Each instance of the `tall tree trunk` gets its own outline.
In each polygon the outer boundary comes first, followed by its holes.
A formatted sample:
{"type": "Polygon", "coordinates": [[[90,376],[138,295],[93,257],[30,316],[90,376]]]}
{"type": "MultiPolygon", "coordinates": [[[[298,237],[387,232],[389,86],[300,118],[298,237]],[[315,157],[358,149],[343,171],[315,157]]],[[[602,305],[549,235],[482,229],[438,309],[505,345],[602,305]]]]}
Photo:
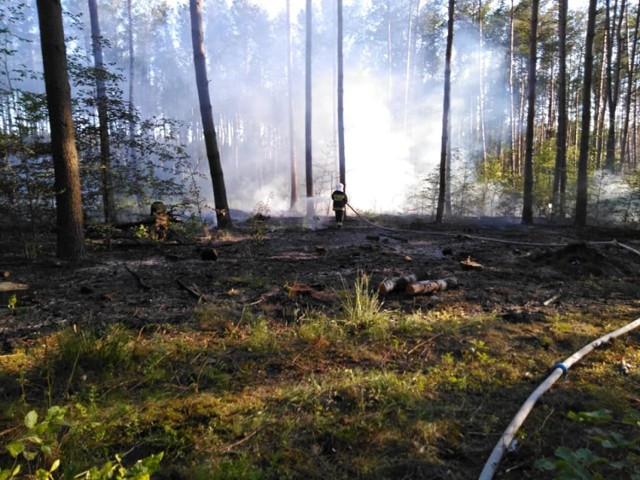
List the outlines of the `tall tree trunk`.
{"type": "Polygon", "coordinates": [[[479,36],[479,85],[478,108],[479,129],[481,152],[482,172],[486,182],[487,166],[487,153],[486,136],[485,113],[485,79],[484,50],[484,41],[483,20],[484,16],[482,0],[478,0],[478,14],[479,36]]]}
{"type": "Polygon", "coordinates": [[[575,224],[580,227],[585,226],[587,219],[588,193],[588,168],[591,110],[591,92],[593,69],[593,46],[595,34],[595,28],[597,9],[597,0],[589,0],[589,5],[585,49],[585,57],[583,77],[583,84],[582,127],[580,141],[580,149],[578,162],[577,183],[576,208],[575,213],[575,224]]]}
{"type": "Polygon", "coordinates": [[[566,36],[568,9],[568,0],[559,0],[559,20],[558,24],[559,36],[559,67],[558,90],[558,130],[556,140],[556,161],[554,173],[553,194],[553,214],[563,218],[565,214],[565,204],[566,182],[567,177],[566,164],[568,119],[567,94],[566,36]]]}
{"type": "Polygon", "coordinates": [[[595,138],[593,140],[595,144],[596,148],[595,156],[596,160],[596,169],[600,169],[602,162],[602,158],[605,151],[605,145],[606,133],[605,122],[607,107],[606,95],[607,73],[606,51],[609,40],[606,35],[602,35],[603,41],[602,47],[603,51],[600,71],[598,80],[599,82],[598,92],[595,98],[596,102],[594,109],[595,126],[593,134],[595,138]]]}
{"type": "Polygon", "coordinates": [[[454,22],[455,0],[449,0],[448,9],[448,25],[445,64],[444,87],[442,127],[442,136],[439,175],[439,191],[435,223],[439,224],[442,223],[444,214],[447,186],[447,157],[449,137],[450,92],[451,88],[451,61],[454,31],[454,22]]]}
{"type": "Polygon", "coordinates": [[[388,79],[388,103],[390,106],[393,96],[393,61],[392,38],[392,19],[391,4],[391,0],[387,0],[387,57],[388,79]]]}
{"type": "Polygon", "coordinates": [[[345,146],[344,117],[344,70],[343,47],[343,0],[337,0],[337,89],[338,113],[337,111],[338,129],[338,143],[339,165],[339,172],[340,182],[344,185],[346,190],[346,169],[345,146]]]}
{"type": "Polygon", "coordinates": [[[290,178],[291,188],[290,208],[294,209],[298,201],[298,183],[297,160],[296,155],[293,100],[293,82],[292,78],[293,58],[291,31],[291,15],[290,4],[291,0],[286,0],[287,32],[287,77],[288,99],[289,135],[290,178]]]}
{"type": "Polygon", "coordinates": [[[549,74],[549,85],[547,91],[547,98],[548,102],[547,109],[547,116],[546,121],[540,127],[542,130],[543,135],[541,139],[546,140],[553,137],[551,132],[555,131],[554,127],[556,126],[556,73],[555,68],[556,70],[555,58],[551,63],[550,69],[548,70],[549,74]]]}
{"type": "Polygon", "coordinates": [[[524,188],[523,201],[522,224],[529,225],[533,223],[533,183],[534,185],[533,170],[534,132],[535,124],[536,84],[537,46],[537,37],[539,6],[539,0],[533,0],[532,5],[529,47],[528,78],[528,97],[525,155],[524,176],[523,180],[524,188]]]}
{"type": "Polygon", "coordinates": [[[100,151],[102,182],[103,211],[105,224],[117,223],[112,177],[112,173],[108,113],[108,101],[105,77],[106,73],[103,60],[102,43],[98,10],[96,0],[88,0],[92,38],[92,46],[94,58],[96,89],[96,99],[99,123],[100,151]]]}
{"type": "MultiPolygon", "coordinates": [[[[136,123],[135,118],[134,95],[135,65],[133,29],[132,0],[127,0],[128,35],[129,59],[129,90],[128,94],[129,98],[129,138],[130,142],[133,142],[135,135],[136,123]]],[[[129,155],[129,161],[131,159],[132,154],[130,150],[129,155]]]]}
{"type": "Polygon", "coordinates": [[[509,57],[508,81],[509,85],[509,156],[509,165],[512,184],[515,181],[516,175],[516,148],[515,144],[516,134],[516,122],[515,105],[516,101],[515,97],[514,76],[514,41],[515,37],[514,32],[514,0],[511,0],[510,16],[509,23],[510,36],[509,57]]]}
{"type": "Polygon", "coordinates": [[[639,149],[638,140],[638,116],[639,104],[637,100],[634,102],[633,111],[634,111],[633,118],[634,119],[633,124],[631,138],[631,143],[632,147],[631,152],[631,168],[635,170],[638,166],[638,147],[639,149]]]}
{"type": "Polygon", "coordinates": [[[627,64],[627,89],[625,97],[625,110],[623,128],[621,140],[621,151],[620,166],[622,170],[629,163],[627,158],[628,154],[628,135],[631,110],[631,106],[634,89],[635,63],[636,63],[637,45],[639,38],[640,14],[640,5],[636,7],[635,26],[634,24],[633,33],[631,37],[631,49],[627,64]]]}
{"type": "Polygon", "coordinates": [[[312,0],[306,0],[306,42],[305,65],[305,152],[306,194],[307,198],[306,213],[309,218],[315,213],[313,179],[312,156],[312,23],[312,0]]]}
{"type": "Polygon", "coordinates": [[[54,185],[56,196],[57,254],[58,258],[75,262],[82,260],[85,255],[81,188],[74,122],[72,116],[72,111],[61,3],[57,0],[37,0],[37,4],[45,84],[50,124],[52,152],[54,167],[54,185]]]}
{"type": "MultiPolygon", "coordinates": [[[[409,0],[409,18],[407,36],[407,42],[405,66],[405,77],[403,111],[403,130],[406,136],[407,134],[408,124],[409,102],[411,79],[412,56],[413,50],[414,26],[414,19],[413,8],[414,0],[409,0]]],[[[419,13],[420,1],[418,0],[416,10],[416,18],[419,13]]],[[[340,4],[343,0],[338,0],[340,4]]]]}
{"type": "Polygon", "coordinates": [[[223,229],[232,227],[232,222],[227,201],[226,190],[213,117],[207,78],[202,19],[202,7],[201,0],[190,0],[190,12],[192,36],[192,42],[196,81],[206,150],[212,181],[217,222],[218,228],[223,229]]]}
{"type": "Polygon", "coordinates": [[[626,0],[621,0],[620,11],[618,15],[617,0],[615,1],[613,9],[613,18],[611,18],[610,9],[610,1],[606,0],[605,10],[606,18],[605,22],[609,40],[607,46],[607,95],[609,118],[609,123],[607,135],[605,167],[610,170],[615,169],[616,112],[619,100],[621,70],[620,66],[623,47],[621,35],[622,23],[625,14],[626,0]],[[615,59],[614,56],[614,41],[615,43],[615,59]]]}

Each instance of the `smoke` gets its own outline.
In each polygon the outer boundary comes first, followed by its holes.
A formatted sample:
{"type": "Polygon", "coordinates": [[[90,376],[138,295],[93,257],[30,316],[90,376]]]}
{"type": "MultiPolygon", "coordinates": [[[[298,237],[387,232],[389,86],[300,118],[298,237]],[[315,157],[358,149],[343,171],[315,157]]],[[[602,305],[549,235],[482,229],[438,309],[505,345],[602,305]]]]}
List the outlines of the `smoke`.
{"type": "MultiPolygon", "coordinates": [[[[386,101],[388,88],[385,80],[377,79],[361,71],[351,71],[345,80],[345,120],[346,166],[347,187],[351,203],[359,209],[374,212],[401,212],[406,210],[406,194],[415,187],[416,179],[432,166],[437,158],[437,150],[416,147],[416,142],[409,131],[405,131],[401,115],[391,111],[386,101]],[[419,155],[412,161],[412,152],[419,150],[419,155]]],[[[436,146],[439,136],[435,121],[422,114],[421,118],[411,118],[409,123],[420,128],[417,137],[423,146],[436,146]]]]}

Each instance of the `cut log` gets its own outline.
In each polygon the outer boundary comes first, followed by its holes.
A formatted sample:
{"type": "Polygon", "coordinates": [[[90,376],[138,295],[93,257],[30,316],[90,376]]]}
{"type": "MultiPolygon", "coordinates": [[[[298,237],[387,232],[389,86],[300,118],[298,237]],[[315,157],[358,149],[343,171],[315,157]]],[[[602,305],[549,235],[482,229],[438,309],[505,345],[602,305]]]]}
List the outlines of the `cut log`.
{"type": "Polygon", "coordinates": [[[395,291],[402,290],[408,285],[417,282],[417,276],[414,274],[410,274],[408,275],[394,277],[386,279],[380,284],[379,288],[379,292],[385,294],[395,291]]]}
{"type": "Polygon", "coordinates": [[[7,292],[23,290],[28,290],[29,286],[26,284],[11,282],[7,281],[4,281],[0,282],[0,292],[7,292]]]}
{"type": "Polygon", "coordinates": [[[457,279],[454,277],[436,280],[425,280],[407,285],[405,289],[406,293],[413,295],[421,295],[428,294],[449,289],[454,288],[458,285],[457,279]]]}

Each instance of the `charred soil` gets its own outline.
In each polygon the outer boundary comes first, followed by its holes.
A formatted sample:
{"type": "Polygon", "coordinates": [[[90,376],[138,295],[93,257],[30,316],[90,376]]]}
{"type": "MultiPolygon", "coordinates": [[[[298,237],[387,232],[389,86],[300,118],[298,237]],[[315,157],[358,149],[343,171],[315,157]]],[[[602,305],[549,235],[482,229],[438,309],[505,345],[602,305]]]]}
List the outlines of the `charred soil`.
{"type": "MultiPolygon", "coordinates": [[[[0,432],[16,424],[19,402],[40,409],[48,398],[59,404],[85,401],[92,368],[64,373],[57,388],[44,379],[45,364],[9,365],[18,352],[40,351],[45,340],[69,331],[107,332],[113,324],[128,330],[139,344],[164,334],[166,343],[191,345],[181,362],[163,359],[161,379],[140,381],[140,388],[96,376],[93,381],[105,403],[114,390],[146,410],[158,389],[172,391],[167,402],[191,402],[191,407],[175,407],[185,428],[175,445],[149,426],[122,436],[122,445],[112,439],[104,451],[130,451],[132,459],[163,449],[167,466],[157,478],[196,478],[194,465],[206,463],[213,478],[476,478],[511,417],[554,365],[594,339],[640,317],[640,232],[636,231],[470,222],[437,226],[416,220],[380,217],[372,219],[350,217],[340,230],[327,219],[308,223],[300,219],[261,218],[195,242],[136,240],[126,235],[111,240],[109,249],[104,239],[88,240],[89,256],[81,265],[70,266],[43,255],[27,257],[8,233],[0,245],[0,280],[28,285],[26,290],[0,292],[0,399],[12,412],[1,417],[0,432]],[[377,331],[372,322],[348,322],[344,300],[365,277],[368,295],[380,302],[376,313],[387,323],[377,331]],[[455,288],[412,296],[403,290],[378,295],[378,286],[386,279],[413,274],[419,280],[456,279],[455,288]],[[269,391],[234,414],[217,404],[269,391]],[[264,326],[269,342],[256,340],[258,325],[264,326]],[[233,414],[238,416],[232,426],[220,426],[233,414]],[[249,476],[236,473],[241,459],[249,476]],[[299,394],[281,393],[287,388],[300,388],[299,394]],[[209,395],[207,408],[199,404],[205,393],[209,395]]],[[[568,412],[607,409],[619,421],[640,403],[640,333],[633,332],[599,350],[569,372],[538,405],[518,437],[518,446],[504,458],[496,478],[552,478],[558,471],[546,473],[533,467],[537,458],[552,458],[557,447],[599,449],[589,439],[594,430],[567,419],[568,412]]],[[[146,365],[146,359],[134,355],[132,362],[146,365]]],[[[138,427],[145,422],[139,412],[135,417],[138,427]]],[[[633,435],[633,429],[619,428],[626,435],[633,435]]],[[[598,466],[607,475],[612,467],[598,466]]]]}

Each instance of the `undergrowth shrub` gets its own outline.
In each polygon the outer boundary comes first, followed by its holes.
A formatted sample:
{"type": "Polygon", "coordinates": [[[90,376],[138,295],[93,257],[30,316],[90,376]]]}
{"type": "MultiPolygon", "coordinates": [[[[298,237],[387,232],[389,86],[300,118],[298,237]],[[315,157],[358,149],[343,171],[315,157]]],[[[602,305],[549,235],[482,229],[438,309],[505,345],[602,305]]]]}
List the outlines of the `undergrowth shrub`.
{"type": "Polygon", "coordinates": [[[598,480],[606,478],[628,478],[635,479],[640,478],[640,437],[638,430],[640,423],[640,412],[634,411],[628,412],[625,418],[620,422],[613,419],[610,410],[603,409],[591,412],[569,412],[568,417],[572,421],[599,426],[591,431],[597,434],[589,436],[590,448],[579,448],[574,450],[565,446],[558,447],[554,453],[554,458],[541,458],[534,465],[540,470],[557,472],[556,478],[567,479],[598,480]],[[621,427],[635,427],[634,435],[622,431],[621,427]]]}
{"type": "Polygon", "coordinates": [[[58,406],[49,408],[44,418],[40,419],[38,413],[34,410],[29,411],[24,418],[23,425],[14,429],[17,433],[4,446],[0,455],[0,480],[36,479],[41,480],[67,479],[90,480],[150,480],[152,475],[158,472],[164,453],[153,454],[138,461],[128,467],[124,465],[122,456],[116,454],[114,460],[110,460],[100,466],[93,466],[80,473],[65,470],[63,450],[61,444],[65,434],[73,425],[66,417],[66,409],[58,406]]]}

